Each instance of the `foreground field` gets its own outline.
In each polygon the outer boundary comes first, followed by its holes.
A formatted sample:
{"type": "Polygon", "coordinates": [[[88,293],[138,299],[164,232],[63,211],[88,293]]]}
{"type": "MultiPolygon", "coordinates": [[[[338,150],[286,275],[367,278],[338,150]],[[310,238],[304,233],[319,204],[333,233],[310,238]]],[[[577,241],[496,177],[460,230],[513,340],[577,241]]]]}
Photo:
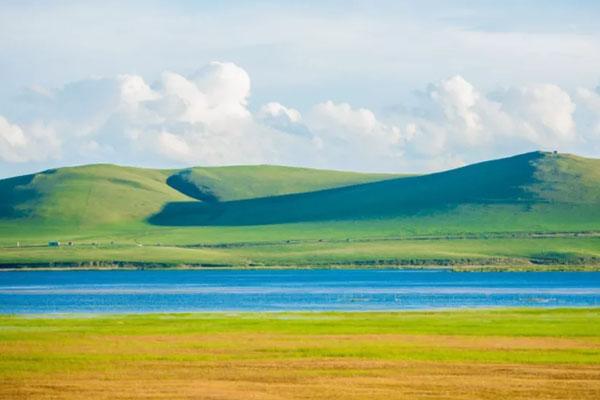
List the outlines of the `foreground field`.
{"type": "Polygon", "coordinates": [[[193,398],[200,399],[382,399],[400,398],[423,399],[538,399],[549,398],[596,399],[600,397],[600,309],[534,310],[521,310],[373,313],[177,314],[120,316],[18,317],[0,317],[0,398],[65,399],[193,398]]]}

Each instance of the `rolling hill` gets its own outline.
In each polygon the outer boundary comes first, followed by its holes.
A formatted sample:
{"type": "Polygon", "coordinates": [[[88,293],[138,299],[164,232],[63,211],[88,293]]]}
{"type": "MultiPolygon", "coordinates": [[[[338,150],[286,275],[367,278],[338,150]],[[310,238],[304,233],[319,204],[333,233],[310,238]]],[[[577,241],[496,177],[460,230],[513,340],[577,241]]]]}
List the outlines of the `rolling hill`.
{"type": "Polygon", "coordinates": [[[166,205],[189,201],[210,203],[311,191],[392,178],[396,176],[383,174],[370,174],[273,166],[261,166],[194,168],[181,170],[160,170],[126,167],[104,164],[54,169],[30,175],[0,180],[0,221],[19,221],[23,223],[42,223],[49,222],[67,227],[78,226],[90,227],[112,223],[119,224],[135,221],[143,221],[166,205]]]}
{"type": "Polygon", "coordinates": [[[570,155],[560,155],[551,153],[533,152],[499,160],[489,161],[435,174],[391,179],[311,192],[228,201],[194,202],[175,202],[167,204],[163,210],[149,219],[151,223],[162,225],[210,225],[225,226],[279,224],[315,221],[382,219],[437,215],[451,215],[462,216],[460,210],[480,211],[482,218],[495,212],[509,212],[524,218],[538,213],[542,225],[544,219],[551,221],[563,218],[564,213],[576,213],[580,217],[570,221],[574,223],[581,218],[586,220],[593,215],[593,222],[600,223],[596,210],[600,209],[600,160],[586,159],[570,155]]]}
{"type": "Polygon", "coordinates": [[[107,165],[93,165],[56,169],[30,175],[0,180],[0,265],[153,265],[157,266],[188,265],[324,265],[339,264],[366,265],[508,265],[512,266],[553,265],[600,265],[600,160],[564,154],[533,152],[432,174],[411,176],[357,173],[274,166],[197,167],[179,170],[158,170],[107,165]],[[51,240],[75,242],[75,246],[52,249],[44,245],[51,240]]]}
{"type": "Polygon", "coordinates": [[[82,226],[90,226],[109,223],[116,223],[143,218],[159,209],[165,202],[190,200],[187,196],[164,184],[171,172],[109,165],[91,165],[87,166],[62,168],[30,175],[0,180],[0,217],[6,221],[19,221],[23,223],[48,223],[59,224],[65,227],[82,226]]]}
{"type": "Polygon", "coordinates": [[[385,174],[374,174],[347,172],[266,165],[257,166],[239,166],[204,168],[197,167],[181,170],[169,176],[167,184],[194,199],[210,203],[266,197],[315,191],[324,189],[358,184],[394,178],[399,175],[385,174]]]}

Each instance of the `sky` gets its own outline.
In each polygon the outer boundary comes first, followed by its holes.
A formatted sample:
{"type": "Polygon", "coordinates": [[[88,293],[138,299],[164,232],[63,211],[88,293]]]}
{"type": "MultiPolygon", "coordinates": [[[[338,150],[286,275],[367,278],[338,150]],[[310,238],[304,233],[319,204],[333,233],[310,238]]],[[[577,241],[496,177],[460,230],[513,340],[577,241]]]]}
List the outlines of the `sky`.
{"type": "Polygon", "coordinates": [[[599,1],[327,1],[288,2],[284,1],[51,1],[3,0],[0,4],[0,178],[63,166],[105,162],[156,168],[251,164],[276,164],[362,171],[397,172],[429,172],[540,149],[573,153],[600,158],[600,23],[599,1]]]}

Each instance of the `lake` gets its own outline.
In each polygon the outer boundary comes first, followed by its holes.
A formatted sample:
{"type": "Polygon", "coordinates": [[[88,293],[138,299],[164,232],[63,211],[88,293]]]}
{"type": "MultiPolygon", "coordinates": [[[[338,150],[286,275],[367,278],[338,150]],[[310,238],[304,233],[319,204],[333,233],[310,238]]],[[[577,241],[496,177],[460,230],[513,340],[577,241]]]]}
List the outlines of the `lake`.
{"type": "Polygon", "coordinates": [[[461,273],[444,270],[381,270],[365,269],[343,270],[311,269],[307,270],[117,270],[95,271],[13,271],[0,273],[0,313],[127,313],[150,312],[235,311],[411,310],[422,309],[496,307],[567,307],[600,306],[600,272],[475,272],[461,273]]]}

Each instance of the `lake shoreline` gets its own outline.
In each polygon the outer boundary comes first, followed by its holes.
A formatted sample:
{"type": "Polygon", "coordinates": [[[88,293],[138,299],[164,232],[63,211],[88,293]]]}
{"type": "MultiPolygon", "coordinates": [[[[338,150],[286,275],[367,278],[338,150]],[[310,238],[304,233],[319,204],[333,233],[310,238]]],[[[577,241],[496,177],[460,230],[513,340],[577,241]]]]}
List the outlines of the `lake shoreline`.
{"type": "Polygon", "coordinates": [[[535,306],[503,306],[459,307],[404,309],[332,310],[279,310],[260,311],[254,310],[218,310],[214,311],[206,310],[193,311],[129,312],[65,312],[43,313],[0,313],[0,319],[60,319],[97,318],[101,319],[154,318],[167,318],[171,317],[178,318],[186,317],[201,318],[206,317],[207,319],[216,318],[245,319],[249,318],[282,319],[297,319],[301,320],[305,317],[309,319],[323,317],[345,317],[363,315],[371,317],[382,316],[397,316],[417,314],[427,315],[431,317],[456,314],[491,313],[544,313],[577,311],[600,312],[600,306],[557,306],[543,307],[535,306]]]}
{"type": "Polygon", "coordinates": [[[347,264],[285,265],[246,266],[226,265],[221,266],[207,265],[191,265],[187,264],[177,265],[158,265],[154,263],[135,263],[113,264],[88,266],[77,263],[49,263],[45,265],[38,263],[19,263],[17,267],[13,263],[8,266],[0,265],[0,272],[31,271],[113,271],[117,270],[130,271],[136,271],[151,270],[155,271],[168,270],[183,270],[204,271],[227,270],[346,270],[368,269],[377,270],[389,269],[394,270],[443,270],[453,272],[600,272],[600,265],[580,265],[544,264],[512,265],[508,266],[503,264],[495,265],[491,264],[487,265],[455,264],[451,265],[443,264],[422,265],[404,264],[397,265],[389,264],[366,265],[362,264],[347,264]]]}

